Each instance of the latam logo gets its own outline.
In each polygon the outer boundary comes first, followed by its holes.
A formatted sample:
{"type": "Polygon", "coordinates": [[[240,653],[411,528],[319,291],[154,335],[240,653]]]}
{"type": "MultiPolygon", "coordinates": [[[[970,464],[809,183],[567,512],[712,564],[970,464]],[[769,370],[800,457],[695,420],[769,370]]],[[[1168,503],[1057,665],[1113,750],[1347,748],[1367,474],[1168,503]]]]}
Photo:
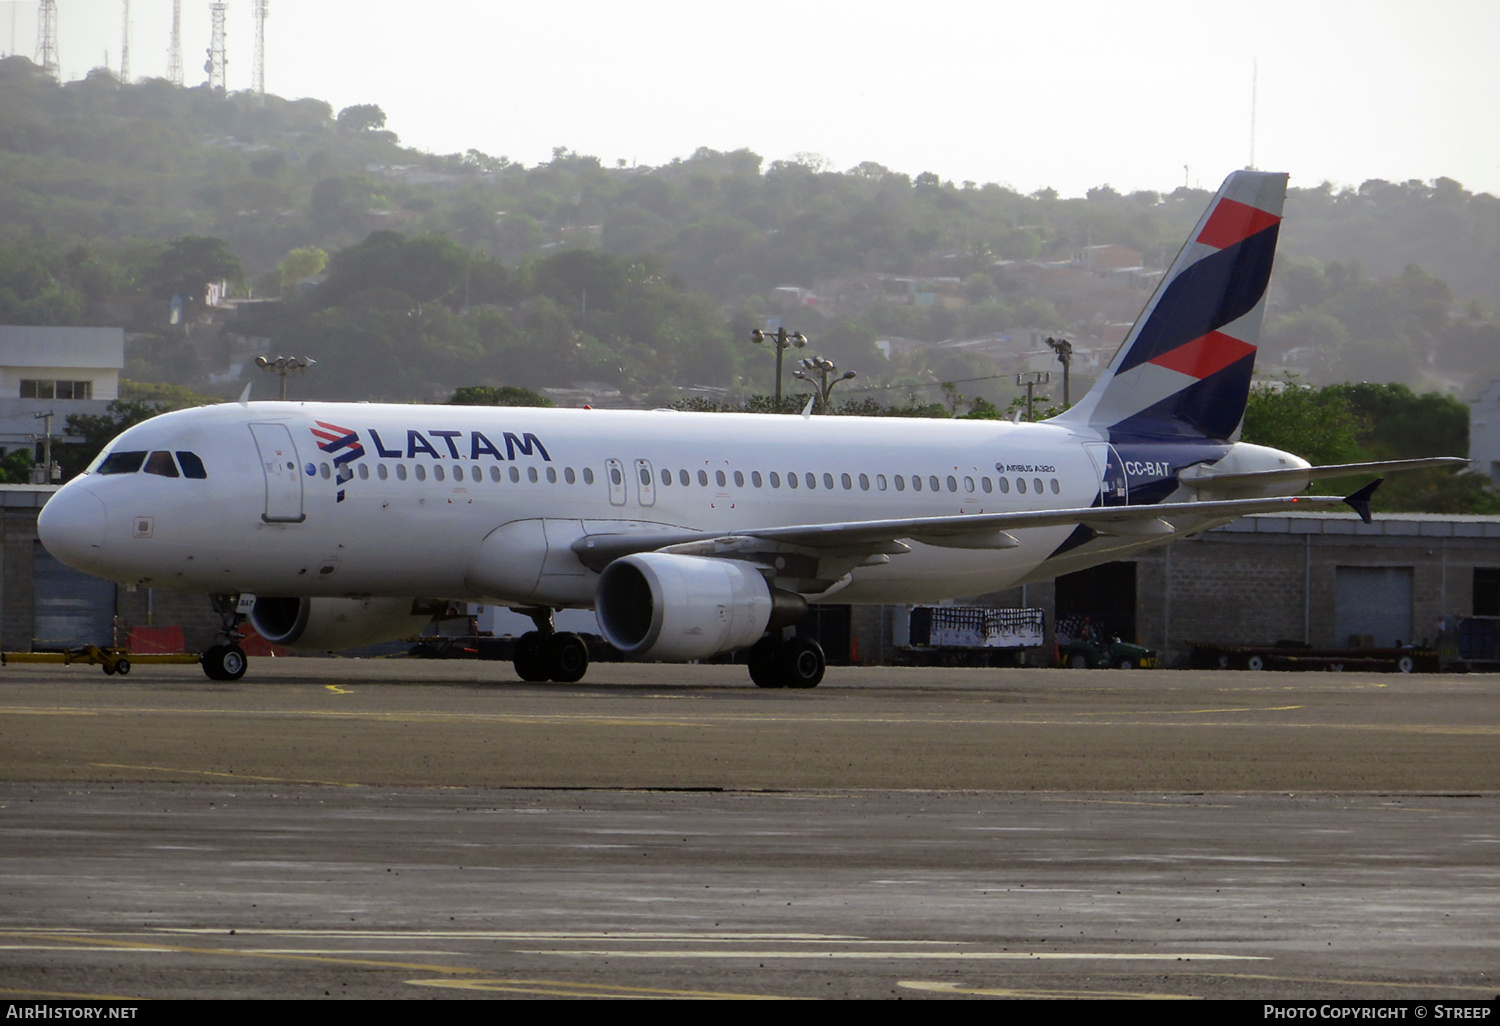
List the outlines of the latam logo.
{"type": "Polygon", "coordinates": [[[332,455],[338,485],[337,502],[345,501],[345,490],[343,486],[354,475],[348,464],[364,455],[364,450],[354,429],[342,427],[318,420],[311,433],[318,439],[318,448],[332,455]]]}
{"type": "MultiPolygon", "coordinates": [[[[525,456],[551,462],[551,457],[541,440],[531,432],[502,432],[498,445],[479,431],[466,432],[451,430],[406,431],[405,446],[388,447],[376,429],[366,429],[377,456],[384,459],[415,459],[419,457],[479,460],[486,457],[501,461],[513,461],[525,456]]],[[[319,449],[333,456],[338,488],[337,501],[345,501],[344,485],[354,476],[350,464],[367,454],[356,430],[317,420],[312,431],[319,449]]]]}

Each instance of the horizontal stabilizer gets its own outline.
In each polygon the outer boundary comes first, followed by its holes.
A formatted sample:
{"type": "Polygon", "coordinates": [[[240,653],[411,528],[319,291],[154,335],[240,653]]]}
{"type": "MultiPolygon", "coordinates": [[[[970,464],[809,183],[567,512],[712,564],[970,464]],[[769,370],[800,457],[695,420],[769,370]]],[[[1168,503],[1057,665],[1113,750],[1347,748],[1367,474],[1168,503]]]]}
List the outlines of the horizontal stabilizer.
{"type": "Polygon", "coordinates": [[[1368,462],[1258,471],[1217,473],[1207,467],[1198,467],[1181,474],[1181,484],[1203,491],[1243,491],[1268,485],[1300,481],[1305,485],[1315,481],[1376,473],[1383,474],[1440,468],[1459,469],[1468,465],[1470,461],[1459,457],[1435,457],[1431,458],[1368,462]]]}

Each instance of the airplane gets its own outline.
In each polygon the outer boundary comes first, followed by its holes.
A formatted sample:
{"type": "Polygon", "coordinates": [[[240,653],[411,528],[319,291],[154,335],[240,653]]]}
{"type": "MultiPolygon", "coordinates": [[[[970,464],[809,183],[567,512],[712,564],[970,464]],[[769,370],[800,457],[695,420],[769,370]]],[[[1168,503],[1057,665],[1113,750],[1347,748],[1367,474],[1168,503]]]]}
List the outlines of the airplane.
{"type": "Polygon", "coordinates": [[[556,609],[593,608],[607,642],[631,659],[688,662],[744,649],[751,680],[761,687],[814,688],[823,678],[826,659],[816,640],[782,636],[814,603],[927,603],[1038,581],[1119,558],[1250,514],[1348,505],[1367,521],[1375,481],[1345,498],[1297,495],[1313,480],[1381,470],[1465,463],[1453,458],[1315,468],[1294,454],[1239,441],[1286,190],[1286,174],[1239,171],[1229,175],[1097,383],[1075,407],[1040,423],[786,415],[247,401],[166,413],[126,430],[45,505],[37,526],[45,547],[65,564],[124,584],[211,594],[224,617],[223,640],[200,655],[210,679],[238,680],[248,663],[237,641],[238,609],[263,638],[291,648],[327,651],[410,637],[456,601],[502,604],[529,615],[537,627],[517,640],[513,667],[524,681],[578,682],[588,669],[588,647],[578,635],[553,628],[556,609]]]}

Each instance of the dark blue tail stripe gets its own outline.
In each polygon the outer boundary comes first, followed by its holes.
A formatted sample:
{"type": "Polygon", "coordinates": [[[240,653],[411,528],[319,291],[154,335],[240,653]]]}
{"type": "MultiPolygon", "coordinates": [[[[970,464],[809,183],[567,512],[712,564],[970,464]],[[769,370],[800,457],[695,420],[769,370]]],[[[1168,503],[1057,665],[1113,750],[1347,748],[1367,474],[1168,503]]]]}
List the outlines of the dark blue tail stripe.
{"type": "Polygon", "coordinates": [[[1171,281],[1115,373],[1120,374],[1235,321],[1255,307],[1264,294],[1272,268],[1280,224],[1276,224],[1189,266],[1171,281]]]}
{"type": "Polygon", "coordinates": [[[1109,428],[1111,440],[1166,437],[1228,439],[1238,426],[1247,402],[1256,355],[1251,353],[1241,359],[1109,428]]]}

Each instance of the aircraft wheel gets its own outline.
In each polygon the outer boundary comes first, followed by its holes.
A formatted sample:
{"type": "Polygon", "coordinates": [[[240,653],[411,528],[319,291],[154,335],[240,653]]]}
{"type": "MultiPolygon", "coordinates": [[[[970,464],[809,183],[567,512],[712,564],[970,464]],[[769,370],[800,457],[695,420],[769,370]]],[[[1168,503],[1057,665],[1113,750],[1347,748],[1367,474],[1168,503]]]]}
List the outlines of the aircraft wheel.
{"type": "Polygon", "coordinates": [[[782,644],[777,653],[781,679],[786,687],[804,689],[816,687],[823,678],[826,667],[826,659],[820,645],[815,640],[808,638],[792,638],[782,644]]]}
{"type": "Polygon", "coordinates": [[[1252,671],[1262,671],[1265,667],[1265,663],[1263,657],[1259,655],[1251,655],[1247,661],[1247,668],[1252,671]]]}
{"type": "Polygon", "coordinates": [[[545,641],[539,632],[529,631],[517,639],[513,660],[515,672],[524,682],[543,682],[547,680],[549,671],[545,641]]]}
{"type": "Polygon", "coordinates": [[[747,654],[747,661],[750,677],[755,685],[762,688],[783,688],[784,684],[778,673],[776,663],[776,653],[780,643],[772,637],[764,637],[750,648],[747,654]]]}
{"type": "Polygon", "coordinates": [[[1118,665],[1119,669],[1126,670],[1134,669],[1136,665],[1134,661],[1129,659],[1122,659],[1118,665]]]}
{"type": "Polygon", "coordinates": [[[220,646],[217,658],[217,675],[215,679],[227,681],[237,681],[243,677],[248,667],[248,660],[243,650],[237,645],[220,646]]]}
{"type": "Polygon", "coordinates": [[[200,656],[200,663],[206,675],[213,680],[227,680],[222,674],[220,666],[223,651],[228,646],[214,645],[203,651],[200,656]]]}
{"type": "Polygon", "coordinates": [[[579,635],[569,632],[554,634],[547,642],[545,648],[545,658],[550,679],[559,683],[575,683],[583,678],[589,666],[589,655],[587,645],[579,635]]]}
{"type": "Polygon", "coordinates": [[[128,675],[130,671],[131,667],[129,660],[121,658],[117,660],[115,666],[115,672],[122,676],[128,675]]]}
{"type": "Polygon", "coordinates": [[[1089,665],[1087,657],[1081,653],[1073,653],[1068,660],[1068,667],[1074,669],[1088,669],[1089,665]]]}

